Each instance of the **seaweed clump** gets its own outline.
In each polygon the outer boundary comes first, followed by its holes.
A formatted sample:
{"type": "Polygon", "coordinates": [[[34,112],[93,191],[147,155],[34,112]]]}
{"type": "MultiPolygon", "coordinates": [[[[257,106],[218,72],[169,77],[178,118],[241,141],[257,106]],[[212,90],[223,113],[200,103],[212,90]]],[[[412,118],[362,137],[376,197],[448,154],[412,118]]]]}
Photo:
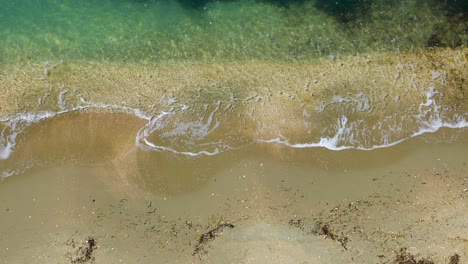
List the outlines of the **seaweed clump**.
{"type": "Polygon", "coordinates": [[[395,257],[394,264],[434,264],[435,262],[427,258],[416,259],[416,256],[408,252],[407,253],[407,248],[403,247],[401,248],[400,248],[395,257]]]}
{"type": "Polygon", "coordinates": [[[199,236],[199,238],[195,247],[194,251],[192,255],[194,256],[200,254],[204,255],[208,253],[207,252],[204,248],[205,245],[209,242],[215,239],[218,235],[225,228],[232,228],[236,227],[232,224],[222,222],[218,224],[213,228],[199,236]]]}
{"type": "Polygon", "coordinates": [[[77,244],[73,239],[69,241],[67,241],[67,245],[69,245],[75,250],[72,252],[67,253],[67,257],[70,261],[73,264],[75,264],[94,263],[95,259],[94,255],[97,248],[97,243],[96,239],[92,237],[88,237],[83,243],[77,244]]]}

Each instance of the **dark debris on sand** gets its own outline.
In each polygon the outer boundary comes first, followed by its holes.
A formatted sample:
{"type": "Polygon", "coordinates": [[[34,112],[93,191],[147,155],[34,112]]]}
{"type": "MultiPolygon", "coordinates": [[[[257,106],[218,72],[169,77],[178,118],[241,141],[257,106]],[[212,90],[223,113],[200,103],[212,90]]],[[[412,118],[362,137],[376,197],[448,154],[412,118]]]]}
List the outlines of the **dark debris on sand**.
{"type": "Polygon", "coordinates": [[[449,264],[459,264],[461,263],[460,260],[461,259],[460,256],[461,255],[455,254],[454,255],[450,257],[449,264]]]}
{"type": "Polygon", "coordinates": [[[403,247],[401,248],[400,248],[396,255],[394,260],[394,264],[433,264],[436,263],[428,258],[415,259],[417,257],[407,251],[407,248],[403,247]]]}
{"type": "MultiPolygon", "coordinates": [[[[414,255],[408,252],[407,253],[407,248],[403,247],[396,252],[396,255],[393,264],[433,264],[437,263],[435,262],[429,258],[425,257],[419,259],[414,255]]],[[[460,255],[456,254],[453,254],[449,259],[447,263],[450,264],[461,264],[460,259],[461,261],[460,255]]]]}
{"type": "Polygon", "coordinates": [[[343,234],[339,235],[338,236],[337,232],[330,228],[329,224],[325,224],[320,227],[319,226],[318,234],[321,235],[325,236],[325,237],[339,242],[346,251],[347,249],[347,242],[349,241],[348,237],[344,236],[343,234]]]}
{"type": "Polygon", "coordinates": [[[220,223],[216,226],[200,236],[195,247],[194,251],[192,255],[194,256],[200,254],[204,255],[208,253],[207,252],[204,248],[205,245],[209,242],[215,239],[218,235],[225,228],[234,228],[234,225],[230,223],[226,223],[222,222],[224,223],[220,223]]]}
{"type": "Polygon", "coordinates": [[[308,219],[302,218],[304,219],[292,219],[287,223],[293,227],[298,228],[307,234],[312,234],[316,235],[323,236],[328,239],[331,239],[340,243],[343,248],[347,251],[347,244],[350,239],[343,234],[340,234],[330,226],[330,224],[319,221],[315,223],[315,228],[310,228],[306,223],[308,219]]]}
{"type": "Polygon", "coordinates": [[[97,242],[95,238],[89,237],[83,242],[79,243],[78,243],[73,240],[74,239],[68,240],[66,244],[72,247],[72,252],[67,253],[66,256],[70,261],[73,264],[94,263],[95,259],[94,255],[97,248],[97,242]]]}

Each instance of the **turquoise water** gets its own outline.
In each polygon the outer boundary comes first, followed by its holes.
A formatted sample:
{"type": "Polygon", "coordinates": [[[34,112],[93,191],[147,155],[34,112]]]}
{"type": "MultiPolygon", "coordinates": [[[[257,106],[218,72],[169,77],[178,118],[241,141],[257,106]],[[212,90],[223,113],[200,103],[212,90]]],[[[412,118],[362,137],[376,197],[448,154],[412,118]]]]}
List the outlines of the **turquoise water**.
{"type": "Polygon", "coordinates": [[[0,54],[2,62],[61,60],[90,60],[176,62],[180,61],[307,60],[325,56],[333,57],[384,51],[408,51],[435,46],[459,46],[468,44],[466,16],[460,11],[467,10],[463,4],[449,5],[435,1],[322,1],[221,1],[186,1],[160,0],[156,1],[106,0],[75,1],[71,0],[22,0],[12,1],[2,0],[0,11],[0,54]]]}

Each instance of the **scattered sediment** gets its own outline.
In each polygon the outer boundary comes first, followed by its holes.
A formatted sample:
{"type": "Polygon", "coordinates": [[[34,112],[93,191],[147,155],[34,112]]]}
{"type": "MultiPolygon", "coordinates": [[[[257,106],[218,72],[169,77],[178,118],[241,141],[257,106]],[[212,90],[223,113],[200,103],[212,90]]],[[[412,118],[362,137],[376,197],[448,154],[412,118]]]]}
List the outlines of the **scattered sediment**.
{"type": "Polygon", "coordinates": [[[434,264],[434,261],[433,261],[428,258],[418,258],[415,256],[407,252],[407,248],[400,248],[395,257],[394,263],[397,264],[434,264]]]}
{"type": "MultiPolygon", "coordinates": [[[[238,250],[232,249],[229,256],[241,252],[245,260],[256,259],[255,254],[242,246],[244,239],[246,245],[260,244],[275,245],[271,250],[280,250],[287,245],[307,245],[320,242],[326,245],[325,249],[318,247],[317,251],[302,253],[305,260],[311,254],[322,255],[324,263],[328,263],[326,251],[342,261],[356,261],[364,263],[421,264],[441,263],[454,264],[462,263],[467,256],[463,253],[468,241],[461,230],[465,230],[464,223],[465,200],[466,194],[458,183],[466,182],[466,176],[456,173],[444,165],[427,171],[422,175],[417,171],[407,170],[405,174],[391,175],[381,175],[369,180],[374,186],[375,192],[358,200],[348,201],[344,204],[321,204],[312,208],[313,213],[299,213],[304,200],[305,191],[282,187],[278,187],[279,193],[275,194],[282,199],[276,204],[269,198],[258,198],[254,204],[243,202],[231,203],[231,198],[220,202],[216,210],[220,213],[205,219],[169,218],[163,216],[156,202],[148,202],[145,211],[135,216],[127,213],[126,209],[128,201],[124,200],[99,212],[96,221],[97,226],[107,226],[115,218],[120,223],[105,237],[108,241],[131,234],[136,238],[145,240],[151,250],[159,249],[160,254],[168,254],[182,261],[188,261],[196,263],[208,263],[212,253],[221,254],[217,249],[225,243],[233,241],[238,250]],[[271,232],[267,239],[260,236],[257,241],[246,231],[271,232]],[[300,230],[305,235],[296,240],[293,230],[277,229],[278,225],[300,230]],[[395,185],[395,181],[405,181],[406,190],[396,186],[385,191],[382,186],[395,185]],[[234,224],[223,219],[238,217],[234,224]],[[229,237],[220,235],[229,228],[229,237]],[[451,243],[452,247],[443,248],[444,243],[451,243]],[[447,191],[439,186],[451,186],[447,191]],[[255,231],[258,226],[265,228],[255,231]]],[[[253,194],[259,197],[262,192],[253,194]]],[[[257,254],[269,253],[262,251],[257,254]]],[[[251,198],[245,197],[246,202],[251,198]]]]}
{"type": "Polygon", "coordinates": [[[205,255],[209,252],[205,249],[205,245],[216,238],[221,231],[225,228],[232,228],[236,227],[234,225],[230,223],[225,223],[223,222],[218,224],[213,228],[206,232],[201,235],[200,236],[194,249],[193,256],[201,254],[201,255],[205,255]]]}
{"type": "Polygon", "coordinates": [[[72,251],[66,254],[67,259],[69,259],[72,264],[77,264],[94,263],[95,259],[94,255],[96,251],[97,247],[97,243],[96,239],[92,237],[88,237],[85,241],[77,242],[73,239],[71,239],[65,243],[72,248],[72,251]]]}

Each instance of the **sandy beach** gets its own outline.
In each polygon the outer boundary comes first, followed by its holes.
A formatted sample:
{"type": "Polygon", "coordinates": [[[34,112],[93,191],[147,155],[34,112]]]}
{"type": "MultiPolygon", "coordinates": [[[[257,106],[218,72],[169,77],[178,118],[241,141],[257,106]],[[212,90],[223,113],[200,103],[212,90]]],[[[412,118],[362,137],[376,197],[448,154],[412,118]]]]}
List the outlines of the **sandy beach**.
{"type": "Polygon", "coordinates": [[[408,263],[412,259],[421,263],[464,263],[468,257],[468,228],[466,220],[468,178],[467,151],[468,136],[465,130],[443,129],[435,134],[413,139],[393,147],[369,152],[354,150],[336,152],[324,149],[293,149],[272,145],[256,145],[212,157],[182,158],[163,153],[148,153],[129,145],[114,153],[116,159],[112,162],[98,161],[92,165],[79,159],[40,165],[14,176],[6,178],[1,182],[0,200],[2,219],[0,255],[3,263],[155,263],[265,263],[408,263]],[[457,139],[457,144],[440,142],[440,138],[457,139]],[[197,185],[192,180],[197,173],[203,173],[197,185]],[[165,164],[164,159],[177,159],[177,163],[165,164]],[[191,166],[183,176],[179,175],[184,166],[191,166]],[[151,170],[152,179],[145,174],[144,169],[151,170]],[[130,153],[122,156],[118,153],[130,153]]]}

